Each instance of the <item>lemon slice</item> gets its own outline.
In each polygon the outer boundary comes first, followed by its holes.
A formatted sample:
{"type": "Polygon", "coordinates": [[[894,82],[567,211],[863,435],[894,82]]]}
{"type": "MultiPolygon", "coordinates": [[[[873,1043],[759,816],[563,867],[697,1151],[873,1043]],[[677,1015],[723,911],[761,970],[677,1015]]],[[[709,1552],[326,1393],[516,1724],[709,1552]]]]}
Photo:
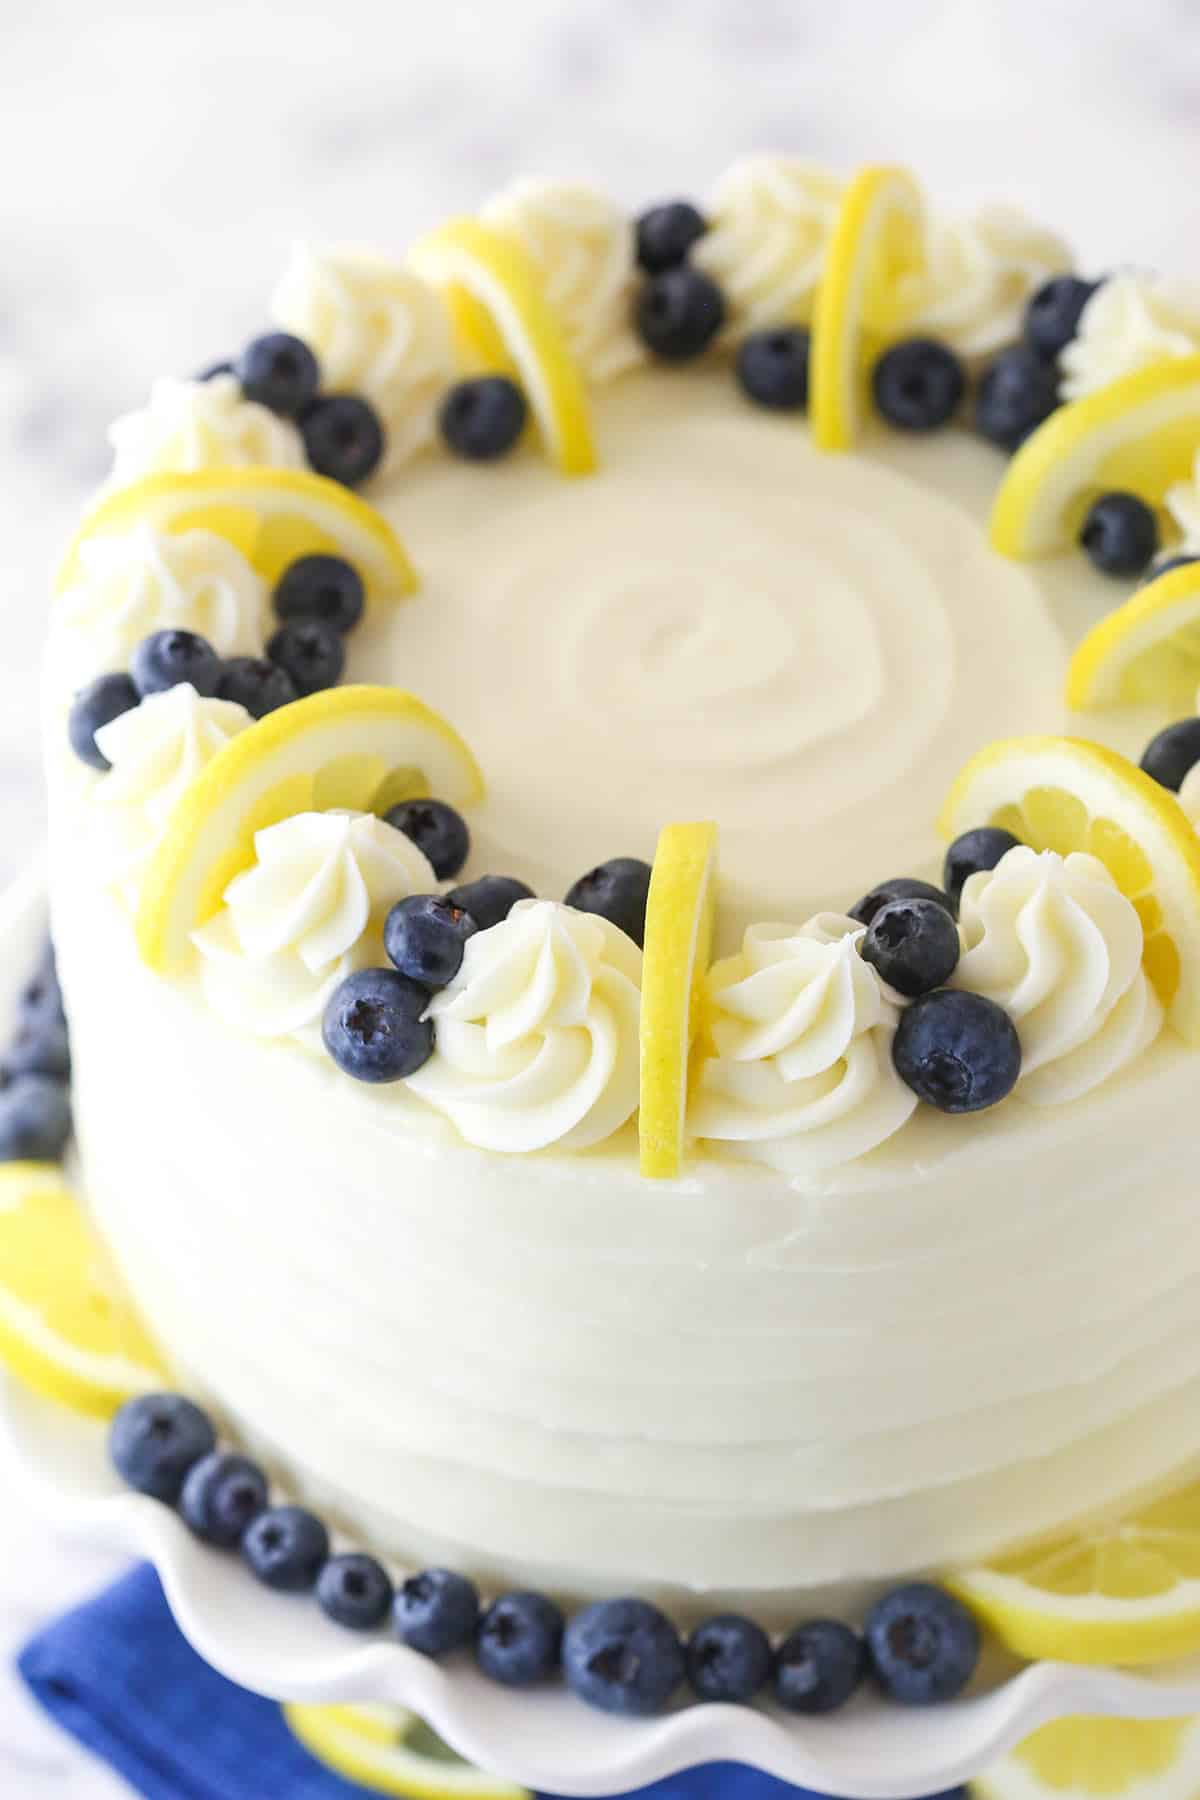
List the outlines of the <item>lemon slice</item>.
{"type": "Polygon", "coordinates": [[[484,784],[474,757],[450,724],[414,696],[394,688],[364,685],[325,690],[273,712],[225,744],[194,780],[172,812],[169,824],[145,871],[135,925],[139,953],[150,967],[163,973],[178,965],[189,953],[191,932],[215,913],[232,878],[252,862],[255,833],[303,810],[383,811],[403,798],[429,793],[459,808],[479,802],[484,784]]]}
{"type": "Polygon", "coordinates": [[[896,335],[903,318],[898,296],[913,291],[913,278],[919,274],[924,260],[923,203],[918,185],[904,169],[883,165],[864,167],[847,187],[832,232],[813,312],[809,415],[815,444],[827,451],[847,451],[859,433],[864,406],[866,357],[896,335]]]}
{"type": "Polygon", "coordinates": [[[657,1179],[677,1177],[682,1165],[690,1057],[698,1022],[697,997],[711,959],[715,905],[717,826],[710,822],[667,825],[659,835],[648,896],[644,944],[640,1039],[640,1155],[642,1175],[657,1179]]]}
{"type": "Polygon", "coordinates": [[[589,398],[584,377],[569,348],[560,322],[547,302],[538,270],[522,246],[509,236],[470,218],[451,220],[417,244],[410,257],[417,270],[445,292],[461,334],[474,342],[481,355],[494,361],[501,346],[505,353],[504,366],[514,368],[528,397],[548,454],[565,475],[592,473],[596,465],[589,398]]]}
{"type": "Polygon", "coordinates": [[[533,1800],[527,1789],[488,1775],[460,1759],[413,1713],[386,1707],[296,1704],[284,1707],[286,1722],[299,1741],[322,1763],[369,1790],[410,1800],[533,1800]]]}
{"type": "Polygon", "coordinates": [[[309,554],[328,553],[342,556],[360,571],[371,603],[395,599],[413,591],[417,580],[404,548],[384,518],[364,500],[340,484],[306,471],[260,468],[214,469],[189,472],[159,472],[102,497],[86,514],[60,565],[56,585],[59,592],[80,579],[80,549],[91,537],[116,535],[143,524],[171,534],[206,529],[234,543],[267,582],[273,584],[292,561],[309,554]]]}
{"type": "Polygon", "coordinates": [[[71,1190],[56,1165],[14,1162],[0,1167],[0,1359],[26,1387],[76,1411],[107,1418],[131,1395],[161,1387],[165,1372],[153,1346],[127,1301],[71,1190]]]}
{"type": "Polygon", "coordinates": [[[1006,1758],[970,1783],[975,1800],[1197,1800],[1200,1795],[1200,1721],[1189,1719],[1150,1720],[1076,1717],[1058,1720],[1043,1726],[1006,1758]]]}
{"type": "Polygon", "coordinates": [[[1068,667],[1066,703],[1077,711],[1127,704],[1161,703],[1176,715],[1194,713],[1200,684],[1200,562],[1172,568],[1134,593],[1130,599],[1099,623],[1080,643],[1068,667]]]}
{"type": "Polygon", "coordinates": [[[948,838],[980,825],[1000,825],[1035,850],[1088,851],[1106,865],[1121,891],[1134,902],[1145,931],[1144,967],[1175,1027],[1189,1043],[1200,1046],[1200,841],[1175,797],[1118,753],[1080,739],[1032,737],[993,744],[970,762],[951,789],[941,824],[948,838]]]}
{"type": "Polygon", "coordinates": [[[1053,553],[1074,542],[1088,506],[1101,492],[1130,489],[1150,504],[1159,504],[1172,483],[1189,479],[1200,440],[1200,355],[1156,362],[1057,410],[1031,434],[1010,461],[993,505],[989,534],[994,548],[1008,557],[1027,558],[1053,553]]]}

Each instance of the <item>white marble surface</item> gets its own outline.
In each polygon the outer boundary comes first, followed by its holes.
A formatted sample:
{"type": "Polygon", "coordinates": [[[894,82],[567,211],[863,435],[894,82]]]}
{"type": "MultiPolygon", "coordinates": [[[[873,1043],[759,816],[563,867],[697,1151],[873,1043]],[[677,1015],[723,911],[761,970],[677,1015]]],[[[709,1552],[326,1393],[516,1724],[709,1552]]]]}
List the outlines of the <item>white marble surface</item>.
{"type": "MultiPolygon", "coordinates": [[[[877,154],[911,162],[948,201],[1007,196],[1071,231],[1088,268],[1137,259],[1200,275],[1200,9],[1186,0],[850,0],[612,0],[305,0],[254,8],[239,1],[43,0],[36,6],[0,7],[0,475],[4,544],[0,564],[0,881],[12,873],[40,830],[34,678],[49,562],[84,491],[103,468],[103,426],[161,371],[197,367],[251,332],[290,240],[299,234],[403,242],[415,230],[523,169],[599,174],[631,202],[702,188],[737,150],[780,146],[843,164],[877,154]]],[[[0,1658],[42,1618],[106,1576],[108,1560],[57,1544],[13,1495],[0,1494],[0,1658]]],[[[0,1793],[15,1800],[102,1800],[124,1791],[43,1726],[0,1670],[0,1793]]]]}

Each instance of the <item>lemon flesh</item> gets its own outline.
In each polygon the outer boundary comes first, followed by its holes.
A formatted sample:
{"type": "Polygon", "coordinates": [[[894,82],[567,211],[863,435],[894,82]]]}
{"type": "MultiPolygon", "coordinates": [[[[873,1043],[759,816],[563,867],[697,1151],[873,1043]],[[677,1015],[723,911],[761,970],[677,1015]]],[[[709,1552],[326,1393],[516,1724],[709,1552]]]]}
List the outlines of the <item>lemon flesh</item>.
{"type": "Polygon", "coordinates": [[[489,1776],[458,1758],[415,1714],[392,1708],[295,1704],[285,1707],[285,1719],[296,1737],[320,1762],[370,1791],[401,1797],[405,1800],[533,1800],[526,1788],[489,1776]]]}
{"type": "Polygon", "coordinates": [[[641,1173],[656,1180],[676,1177],[682,1168],[690,1058],[699,1015],[698,996],[711,960],[714,924],[717,827],[710,822],[667,825],[658,839],[649,891],[644,942],[640,1040],[641,1077],[639,1123],[641,1173]]]}
{"type": "Polygon", "coordinates": [[[1147,1720],[1111,1718],[1068,1717],[1043,1726],[1000,1763],[972,1782],[972,1792],[982,1800],[1122,1800],[1196,1800],[1200,1793],[1200,1725],[1189,1719],[1147,1720]]]}
{"type": "Polygon", "coordinates": [[[1066,704],[1079,711],[1122,705],[1161,704],[1174,716],[1194,713],[1200,684],[1200,563],[1179,566],[1154,579],[1098,624],[1079,644],[1068,668],[1066,704]]]}

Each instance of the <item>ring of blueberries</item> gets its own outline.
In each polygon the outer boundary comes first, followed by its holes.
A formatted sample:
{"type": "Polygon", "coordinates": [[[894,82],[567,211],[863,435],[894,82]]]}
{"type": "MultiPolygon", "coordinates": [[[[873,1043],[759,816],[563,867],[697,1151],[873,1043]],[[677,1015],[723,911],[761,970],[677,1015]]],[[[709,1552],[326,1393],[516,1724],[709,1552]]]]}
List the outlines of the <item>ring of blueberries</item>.
{"type": "Polygon", "coordinates": [[[196,1538],[217,1549],[238,1553],[260,1583],[278,1592],[313,1595],[323,1615],[353,1632],[389,1631],[402,1645],[434,1660],[469,1652],[488,1679],[513,1690],[531,1689],[561,1678],[576,1696],[597,1709],[627,1717],[652,1717],[677,1701],[686,1687],[699,1701],[748,1704],[769,1693],[787,1713],[812,1715],[836,1712],[869,1683],[901,1706],[925,1706],[952,1700],[972,1681],[982,1649],[979,1628],[969,1611],[943,1588],[913,1581],[886,1594],[868,1613],[861,1631],[827,1617],[804,1620],[775,1644],[755,1621],[734,1613],[715,1614],[683,1637],[659,1608],[635,1596],[600,1600],[568,1617],[550,1596],[525,1590],[500,1594],[486,1604],[472,1580],[445,1568],[429,1568],[395,1581],[380,1559],[360,1551],[336,1551],[325,1523],[305,1507],[272,1503],[267,1477],[254,1461],[220,1447],[209,1415],[182,1394],[144,1394],[126,1402],[112,1421],[108,1445],[113,1468],[131,1489],[175,1509],[196,1538]]]}

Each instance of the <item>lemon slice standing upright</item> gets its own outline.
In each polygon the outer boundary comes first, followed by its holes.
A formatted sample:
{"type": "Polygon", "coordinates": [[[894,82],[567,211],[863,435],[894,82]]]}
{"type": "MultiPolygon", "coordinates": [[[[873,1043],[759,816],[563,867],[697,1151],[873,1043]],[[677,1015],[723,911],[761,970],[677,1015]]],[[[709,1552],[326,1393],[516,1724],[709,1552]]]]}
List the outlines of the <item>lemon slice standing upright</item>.
{"type": "Polygon", "coordinates": [[[1080,711],[1126,704],[1161,703],[1177,715],[1194,713],[1200,688],[1200,565],[1200,561],[1173,568],[1147,583],[1090,631],[1077,648],[1069,664],[1066,695],[1068,706],[1080,711]]]}
{"type": "Polygon", "coordinates": [[[644,941],[640,1047],[641,1071],[639,1126],[641,1173],[656,1180],[677,1177],[682,1166],[691,1049],[696,1032],[699,992],[711,960],[715,906],[717,827],[712,822],[669,824],[659,835],[649,890],[644,941]]]}
{"type": "Polygon", "coordinates": [[[1069,1717],[1046,1724],[1000,1762],[971,1781],[971,1792],[979,1800],[1196,1800],[1200,1792],[1200,1721],[1186,1718],[1145,1720],[1102,1717],[1069,1717]]]}
{"type": "Polygon", "coordinates": [[[296,1737],[320,1762],[371,1792],[399,1796],[401,1800],[533,1800],[527,1789],[485,1773],[457,1757],[414,1713],[395,1708],[347,1705],[290,1704],[284,1710],[286,1721],[296,1737]]]}

